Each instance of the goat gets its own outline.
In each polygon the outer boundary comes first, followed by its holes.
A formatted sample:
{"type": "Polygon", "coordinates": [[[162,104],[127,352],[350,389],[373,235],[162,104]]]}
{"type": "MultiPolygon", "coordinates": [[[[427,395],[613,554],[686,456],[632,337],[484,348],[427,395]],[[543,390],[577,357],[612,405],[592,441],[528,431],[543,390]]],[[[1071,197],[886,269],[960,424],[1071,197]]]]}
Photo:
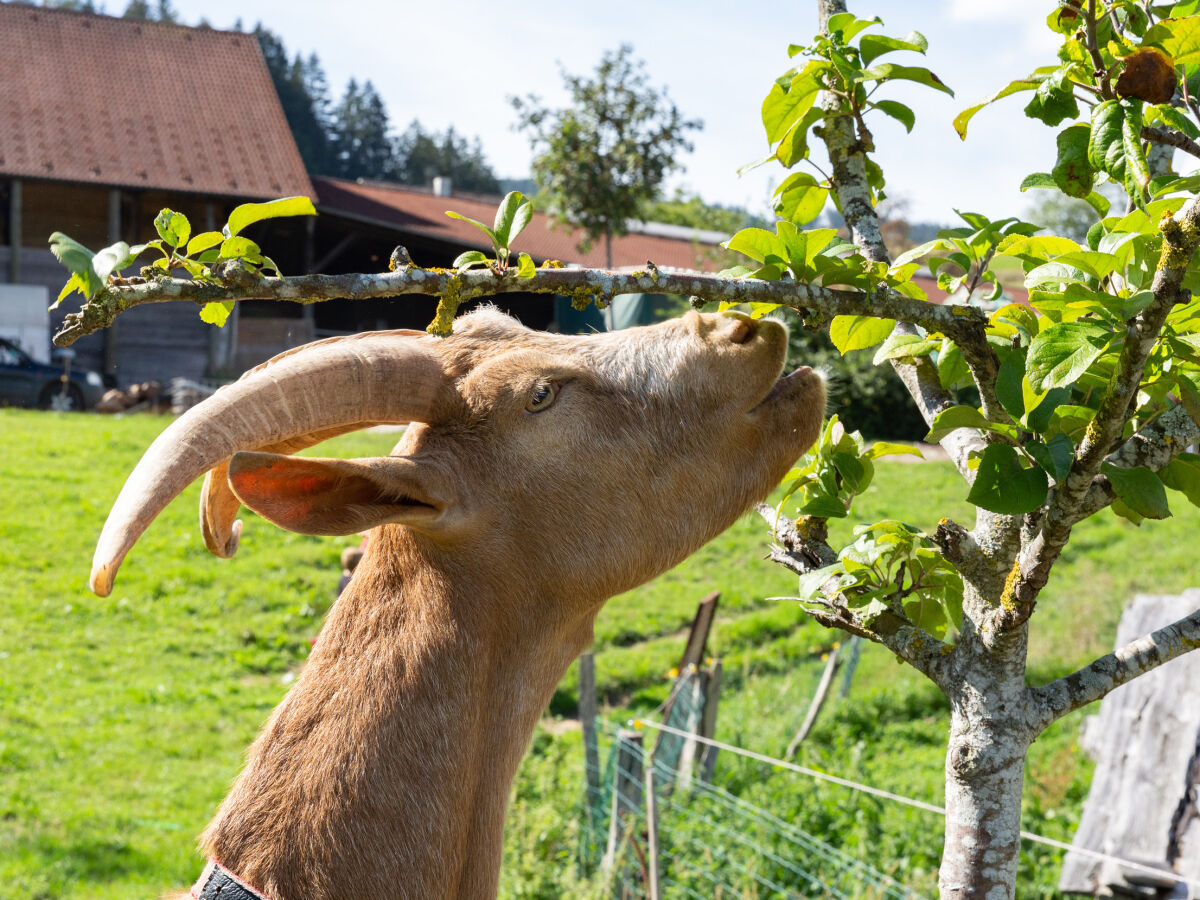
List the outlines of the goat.
{"type": "Polygon", "coordinates": [[[701,314],[617,333],[567,336],[534,332],[492,308],[466,314],[445,340],[403,330],[329,339],[281,355],[219,391],[172,424],[150,447],[119,494],[98,542],[91,587],[105,597],[126,554],[157,513],[202,472],[201,531],[212,553],[232,556],[241,535],[240,503],[282,528],[308,534],[345,535],[374,528],[364,559],[333,608],[305,667],[248,752],[247,763],[200,841],[209,858],[271,900],[495,897],[509,787],[540,715],[569,664],[592,640],[593,620],[605,601],[678,563],[766,495],[818,434],[824,410],[825,384],[808,366],[780,379],[788,343],[783,325],[735,313],[701,314]],[[287,456],[328,437],[381,422],[412,422],[391,456],[354,461],[287,456]]]}

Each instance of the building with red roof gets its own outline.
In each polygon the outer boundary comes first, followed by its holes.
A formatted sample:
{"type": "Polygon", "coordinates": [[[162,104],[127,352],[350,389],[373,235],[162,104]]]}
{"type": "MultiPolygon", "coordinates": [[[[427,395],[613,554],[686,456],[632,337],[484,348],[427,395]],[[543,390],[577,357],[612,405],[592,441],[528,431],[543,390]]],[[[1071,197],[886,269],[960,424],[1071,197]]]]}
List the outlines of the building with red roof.
{"type": "MultiPolygon", "coordinates": [[[[444,266],[465,249],[490,249],[485,237],[469,224],[446,217],[448,208],[490,223],[500,199],[308,176],[254,35],[0,2],[0,215],[0,330],[18,290],[45,289],[47,301],[55,297],[68,276],[46,248],[49,234],[61,230],[94,250],[123,239],[131,244],[154,238],[153,219],[166,206],[188,215],[195,232],[217,228],[238,203],[295,195],[313,197],[319,217],[258,222],[250,233],[287,273],[382,271],[394,246],[404,245],[418,264],[444,266]]],[[[229,377],[277,352],[323,335],[387,327],[423,327],[433,317],[433,298],[407,297],[389,301],[333,302],[301,307],[275,303],[243,303],[222,331],[202,324],[192,305],[152,304],[125,312],[112,327],[75,344],[78,365],[102,371],[122,384],[173,377],[229,377]]],[[[612,244],[616,266],[640,266],[650,259],[661,267],[712,269],[718,236],[663,226],[642,226],[612,244]]],[[[580,234],[554,227],[548,217],[538,212],[516,246],[539,260],[602,266],[602,250],[577,251],[580,234]]],[[[545,296],[508,295],[496,301],[534,327],[568,327],[569,304],[545,296]]],[[[77,295],[51,315],[51,331],[78,302],[77,295]]]]}

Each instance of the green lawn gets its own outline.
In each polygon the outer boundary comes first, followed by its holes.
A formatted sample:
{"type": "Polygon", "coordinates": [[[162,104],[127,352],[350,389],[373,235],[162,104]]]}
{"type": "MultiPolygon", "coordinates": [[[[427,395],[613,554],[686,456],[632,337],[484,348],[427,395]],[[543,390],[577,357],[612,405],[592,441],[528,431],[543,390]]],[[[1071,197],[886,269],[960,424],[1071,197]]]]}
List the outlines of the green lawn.
{"type": "MultiPolygon", "coordinates": [[[[338,554],[349,541],[292,536],[248,515],[241,551],[233,560],[216,560],[205,552],[196,525],[197,484],[163,513],[129,555],[111,597],[100,600],[85,590],[93,546],[109,505],[136,459],[168,419],[151,417],[110,418],[0,410],[0,701],[0,898],[148,898],[192,882],[201,864],[193,844],[240,765],[242,752],[304,658],[336,589],[338,554]]],[[[719,738],[778,754],[804,714],[821,656],[840,637],[805,621],[792,605],[762,600],[792,590],[794,578],[765,561],[762,524],[749,517],[668,575],[610,602],[595,628],[598,684],[616,722],[663,699],[697,600],[712,589],[723,593],[711,649],[726,661],[719,738]]],[[[1200,516],[1173,494],[1176,518],[1138,530],[1108,516],[1080,527],[1035,616],[1032,672],[1039,679],[1057,676],[1109,647],[1122,604],[1133,591],[1176,591],[1195,583],[1197,570],[1189,550],[1200,516]]],[[[947,710],[938,692],[877,648],[867,649],[850,697],[824,718],[799,760],[927,800],[939,800],[947,710]]],[[[928,892],[933,881],[942,826],[926,814],[855,801],[840,790],[724,756],[717,774],[725,785],[928,892]]],[[[540,728],[515,789],[501,893],[508,897],[557,897],[570,891],[574,811],[581,789],[578,731],[540,728]]],[[[1068,839],[1087,785],[1088,766],[1075,746],[1078,714],[1057,726],[1032,748],[1026,805],[1028,828],[1068,839]]],[[[947,465],[882,463],[875,484],[856,506],[857,521],[893,516],[930,528],[945,514],[970,524],[961,486],[947,465]]],[[[1057,878],[1057,854],[1039,854],[1023,859],[1021,897],[1046,895],[1057,878]]],[[[345,456],[386,454],[395,436],[358,434],[336,440],[313,452],[345,456]]],[[[570,672],[552,703],[552,713],[573,711],[576,675],[570,672]]]]}

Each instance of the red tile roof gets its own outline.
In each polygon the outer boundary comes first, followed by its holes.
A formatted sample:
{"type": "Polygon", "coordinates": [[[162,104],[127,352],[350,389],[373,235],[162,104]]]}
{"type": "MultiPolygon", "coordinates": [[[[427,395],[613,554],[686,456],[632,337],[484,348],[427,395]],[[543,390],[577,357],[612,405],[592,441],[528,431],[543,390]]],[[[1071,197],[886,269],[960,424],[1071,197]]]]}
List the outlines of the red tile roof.
{"type": "MultiPolygon", "coordinates": [[[[499,198],[482,198],[475,195],[437,196],[426,190],[374,182],[359,182],[323,177],[313,177],[320,212],[377,224],[468,247],[491,250],[488,239],[471,224],[445,216],[445,211],[452,210],[490,225],[494,220],[499,198]]],[[[648,259],[663,268],[712,270],[721,267],[711,261],[697,259],[714,246],[709,242],[641,233],[633,233],[613,239],[613,267],[644,266],[648,259]]],[[[515,242],[515,249],[527,252],[537,260],[553,259],[595,267],[605,266],[605,254],[602,240],[586,254],[575,249],[582,232],[562,227],[555,231],[548,215],[535,211],[531,222],[515,242]]]]}
{"type": "Polygon", "coordinates": [[[0,174],[125,187],[142,187],[245,198],[269,198],[313,192],[255,38],[250,35],[4,3],[0,3],[0,174]]]}

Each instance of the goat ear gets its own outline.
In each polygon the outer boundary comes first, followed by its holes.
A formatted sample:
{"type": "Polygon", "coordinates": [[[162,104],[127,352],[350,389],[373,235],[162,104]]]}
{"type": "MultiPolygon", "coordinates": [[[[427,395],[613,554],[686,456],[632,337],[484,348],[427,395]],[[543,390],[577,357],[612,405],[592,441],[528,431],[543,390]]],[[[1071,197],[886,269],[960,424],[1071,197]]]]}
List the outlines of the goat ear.
{"type": "Polygon", "coordinates": [[[307,458],[257,452],[238,452],[231,458],[228,470],[228,482],[243,504],[278,526],[297,533],[317,535],[349,535],[386,523],[399,523],[434,531],[451,502],[444,485],[424,467],[410,459],[394,457],[354,460],[307,458]]]}

